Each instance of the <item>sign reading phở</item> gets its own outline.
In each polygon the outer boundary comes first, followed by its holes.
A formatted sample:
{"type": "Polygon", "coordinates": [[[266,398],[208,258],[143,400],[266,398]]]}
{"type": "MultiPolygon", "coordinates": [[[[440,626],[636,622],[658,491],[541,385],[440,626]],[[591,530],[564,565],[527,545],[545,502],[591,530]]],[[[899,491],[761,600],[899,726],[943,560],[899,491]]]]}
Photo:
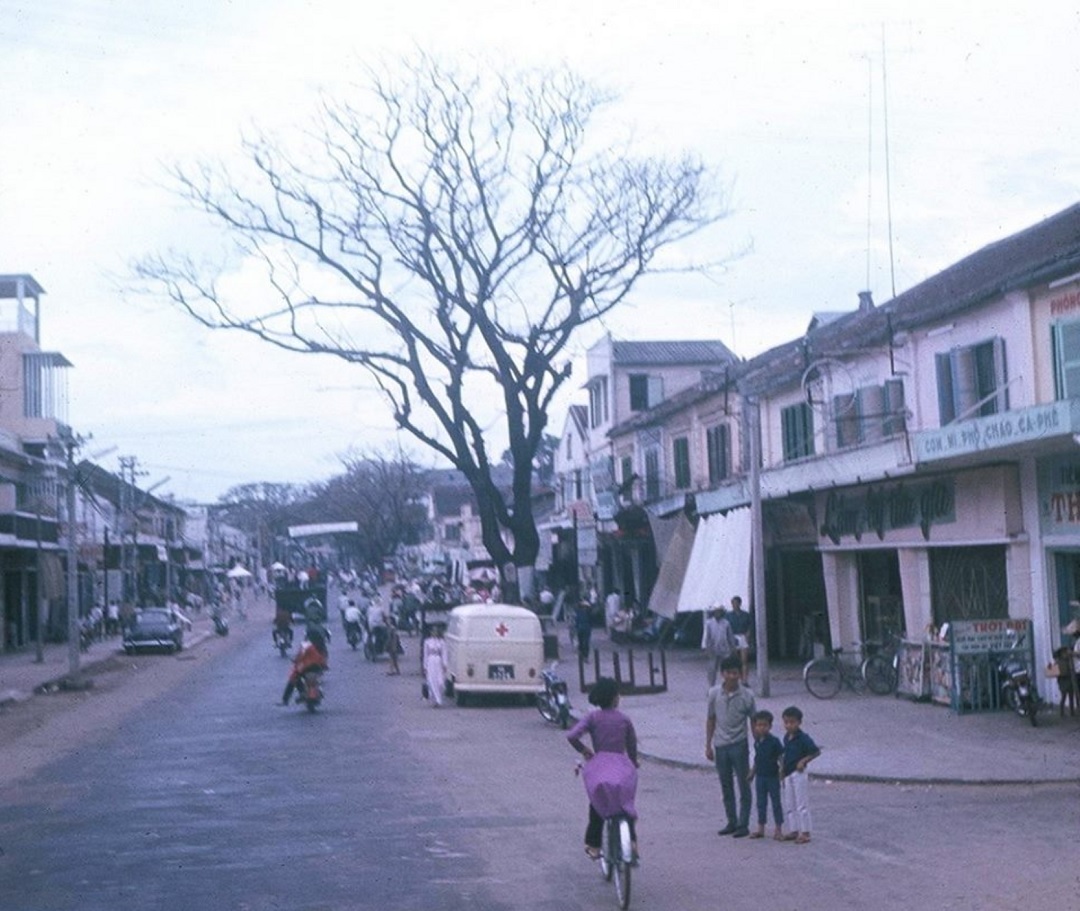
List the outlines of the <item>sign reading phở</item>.
{"type": "Polygon", "coordinates": [[[920,431],[912,435],[916,461],[920,463],[1056,436],[1072,433],[1071,404],[1067,400],[963,421],[934,430],[920,431]]]}

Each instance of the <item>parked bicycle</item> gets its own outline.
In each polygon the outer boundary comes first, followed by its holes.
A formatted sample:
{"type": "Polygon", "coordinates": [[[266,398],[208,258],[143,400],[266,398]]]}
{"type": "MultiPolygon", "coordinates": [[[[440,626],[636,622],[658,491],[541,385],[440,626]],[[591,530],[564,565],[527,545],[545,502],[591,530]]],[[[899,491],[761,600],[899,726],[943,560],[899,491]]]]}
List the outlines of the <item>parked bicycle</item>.
{"type": "Polygon", "coordinates": [[[885,655],[876,653],[860,661],[858,655],[851,657],[841,649],[835,649],[831,655],[809,661],[803,669],[803,680],[808,691],[817,698],[824,699],[834,698],[844,686],[856,693],[863,693],[868,689],[878,695],[886,695],[894,691],[896,684],[895,668],[885,655]]]}

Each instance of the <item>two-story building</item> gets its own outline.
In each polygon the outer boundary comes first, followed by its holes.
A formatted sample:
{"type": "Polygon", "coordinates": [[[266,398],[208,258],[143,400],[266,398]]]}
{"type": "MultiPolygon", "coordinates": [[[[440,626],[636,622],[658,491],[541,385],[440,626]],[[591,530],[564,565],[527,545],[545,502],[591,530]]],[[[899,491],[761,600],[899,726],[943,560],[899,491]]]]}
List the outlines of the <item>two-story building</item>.
{"type": "Polygon", "coordinates": [[[657,573],[655,547],[646,511],[625,494],[632,475],[639,477],[647,495],[660,494],[667,446],[662,425],[644,429],[639,454],[624,465],[622,452],[617,463],[610,432],[638,414],[646,413],[668,399],[701,383],[706,373],[716,374],[737,363],[735,355],[720,341],[622,341],[606,335],[586,351],[588,410],[588,461],[597,532],[596,587],[601,596],[614,589],[621,591],[628,601],[642,603],[657,573]],[[619,473],[626,467],[631,473],[624,477],[619,473]]]}
{"type": "Polygon", "coordinates": [[[40,305],[44,289],[28,274],[0,275],[0,388],[4,389],[0,402],[0,646],[4,650],[20,648],[39,638],[60,638],[67,628],[60,522],[66,520],[62,490],[67,467],[65,442],[72,436],[67,423],[66,369],[72,365],[62,354],[43,350],[40,343],[40,305]]]}
{"type": "MultiPolygon", "coordinates": [[[[673,515],[693,492],[694,547],[711,517],[735,514],[753,499],[746,457],[750,427],[760,426],[760,493],[770,653],[777,657],[805,656],[815,638],[845,646],[895,632],[919,639],[927,628],[962,619],[1026,618],[1033,622],[1037,649],[1044,659],[1061,638],[1060,628],[1080,610],[1080,289],[1080,206],[1076,206],[977,252],[878,307],[865,292],[854,312],[813,320],[805,335],[728,369],[737,389],[723,411],[730,439],[743,435],[732,451],[733,478],[700,489],[708,462],[721,447],[699,442],[711,419],[702,404],[719,400],[702,381],[698,391],[649,409],[608,429],[613,476],[651,516],[673,515]]],[[[740,594],[741,569],[727,587],[740,594]]],[[[590,394],[603,387],[590,379],[590,394]]]]}

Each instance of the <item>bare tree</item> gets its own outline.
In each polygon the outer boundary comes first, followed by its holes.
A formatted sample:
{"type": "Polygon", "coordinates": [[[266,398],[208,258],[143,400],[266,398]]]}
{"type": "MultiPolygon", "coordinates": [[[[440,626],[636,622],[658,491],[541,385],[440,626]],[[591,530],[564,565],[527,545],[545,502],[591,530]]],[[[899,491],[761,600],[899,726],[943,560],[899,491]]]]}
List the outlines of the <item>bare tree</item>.
{"type": "Polygon", "coordinates": [[[485,547],[498,565],[532,566],[539,546],[530,497],[533,462],[542,443],[552,398],[570,376],[570,340],[579,329],[601,319],[626,298],[642,275],[658,270],[657,254],[723,216],[723,200],[709,186],[704,165],[693,159],[636,158],[605,133],[590,147],[589,127],[611,99],[568,71],[468,76],[421,55],[394,77],[374,73],[357,103],[325,101],[317,129],[294,142],[263,136],[243,141],[245,171],[238,177],[222,166],[177,167],[173,173],[182,196],[223,228],[245,260],[261,260],[273,298],[255,303],[229,297],[222,274],[181,255],[156,255],[137,264],[136,273],[206,326],[240,329],[286,350],[333,355],[368,369],[389,401],[397,425],[462,471],[477,495],[485,547]],[[513,495],[504,499],[490,476],[506,444],[513,455],[513,495]],[[501,421],[506,437],[491,451],[486,431],[501,421]]]}
{"type": "Polygon", "coordinates": [[[428,525],[427,512],[422,499],[427,490],[425,480],[426,472],[403,452],[392,451],[351,452],[341,457],[345,472],[314,486],[311,503],[323,516],[344,521],[357,521],[361,531],[354,549],[355,555],[362,564],[380,567],[384,558],[395,554],[401,544],[420,544],[428,525]]]}

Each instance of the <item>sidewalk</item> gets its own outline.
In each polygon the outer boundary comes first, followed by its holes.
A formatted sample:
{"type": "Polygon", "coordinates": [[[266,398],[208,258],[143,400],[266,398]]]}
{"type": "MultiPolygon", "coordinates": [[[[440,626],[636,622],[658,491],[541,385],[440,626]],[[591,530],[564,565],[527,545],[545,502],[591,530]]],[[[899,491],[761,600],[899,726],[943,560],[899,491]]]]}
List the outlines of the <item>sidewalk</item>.
{"type": "MultiPolygon", "coordinates": [[[[1080,781],[1080,716],[1059,718],[1057,704],[1042,706],[1037,729],[1010,711],[956,715],[947,707],[889,696],[857,695],[845,691],[829,701],[811,697],[801,680],[801,665],[770,666],[770,697],[757,696],[757,704],[777,716],[772,733],[782,737],[781,711],[794,703],[804,712],[804,727],[823,751],[809,768],[818,779],[932,784],[939,783],[990,784],[1080,781]]],[[[701,650],[667,649],[668,692],[659,694],[626,696],[620,706],[634,720],[643,754],[651,759],[688,769],[713,769],[705,758],[706,660],[701,650]]],[[[560,673],[569,681],[571,698],[576,714],[591,708],[578,688],[577,663],[565,635],[560,643],[560,673]]],[[[606,653],[613,649],[601,630],[594,631],[593,645],[606,653]]],[[[647,662],[644,647],[634,649],[640,679],[647,662]]],[[[605,658],[602,672],[610,674],[610,658],[605,658]]],[[[752,664],[749,685],[757,690],[752,664]]]]}
{"type": "MultiPolygon", "coordinates": [[[[70,665],[68,643],[46,643],[43,652],[43,663],[36,662],[36,648],[33,644],[17,652],[0,654],[0,707],[9,702],[22,701],[32,697],[36,690],[50,684],[56,684],[68,675],[70,665]]],[[[80,671],[84,671],[122,652],[121,636],[112,636],[91,644],[88,650],[80,653],[79,660],[80,671]]],[[[213,623],[208,611],[191,616],[192,630],[185,630],[184,639],[185,650],[213,635],[213,623]]]]}

